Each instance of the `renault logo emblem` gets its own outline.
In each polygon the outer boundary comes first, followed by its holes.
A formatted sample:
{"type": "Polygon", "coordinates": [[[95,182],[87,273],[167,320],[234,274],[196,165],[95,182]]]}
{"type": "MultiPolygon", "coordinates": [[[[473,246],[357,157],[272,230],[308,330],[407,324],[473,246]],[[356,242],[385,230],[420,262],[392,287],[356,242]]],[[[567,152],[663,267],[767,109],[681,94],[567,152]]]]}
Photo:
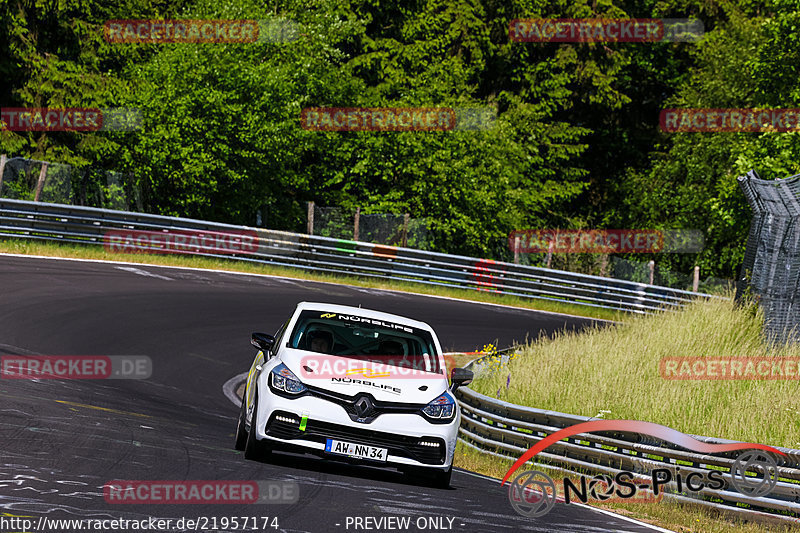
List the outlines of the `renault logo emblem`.
{"type": "Polygon", "coordinates": [[[359,418],[364,418],[367,414],[372,408],[372,404],[368,397],[362,397],[356,401],[354,405],[355,410],[359,418]]]}

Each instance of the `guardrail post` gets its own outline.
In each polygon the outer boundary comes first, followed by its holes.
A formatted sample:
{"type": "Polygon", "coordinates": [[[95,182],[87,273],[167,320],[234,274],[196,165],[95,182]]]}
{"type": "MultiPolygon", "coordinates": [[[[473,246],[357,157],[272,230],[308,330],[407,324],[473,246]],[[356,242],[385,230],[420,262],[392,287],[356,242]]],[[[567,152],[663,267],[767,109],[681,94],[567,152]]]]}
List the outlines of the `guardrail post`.
{"type": "Polygon", "coordinates": [[[514,238],[514,262],[515,264],[519,264],[520,254],[519,250],[520,244],[520,239],[518,233],[514,238]]]}
{"type": "Polygon", "coordinates": [[[402,247],[407,247],[407,239],[408,227],[410,219],[410,214],[405,212],[404,217],[403,223],[402,242],[402,247]]]}
{"type": "Polygon", "coordinates": [[[649,270],[649,284],[652,285],[654,284],[654,280],[655,264],[654,260],[650,260],[648,264],[649,270]]]}
{"type": "Polygon", "coordinates": [[[37,184],[34,201],[38,203],[41,192],[43,188],[46,177],[46,172],[48,167],[48,163],[44,162],[41,169],[37,184]]]}
{"type": "Polygon", "coordinates": [[[549,244],[548,251],[546,257],[546,267],[549,269],[551,266],[553,252],[555,244],[554,245],[554,240],[551,240],[549,244]]]}
{"type": "Polygon", "coordinates": [[[360,210],[360,206],[356,207],[356,211],[354,219],[354,235],[353,240],[358,242],[359,238],[359,232],[360,210]]]}
{"type": "Polygon", "coordinates": [[[0,157],[0,197],[2,197],[2,186],[4,169],[6,162],[7,158],[6,154],[1,154],[0,157]]]}
{"type": "Polygon", "coordinates": [[[698,292],[699,284],[699,275],[700,269],[699,265],[695,265],[694,270],[692,291],[694,292],[698,292]]]}
{"type": "Polygon", "coordinates": [[[313,235],[314,219],[314,202],[310,200],[307,204],[307,234],[313,235]]]}

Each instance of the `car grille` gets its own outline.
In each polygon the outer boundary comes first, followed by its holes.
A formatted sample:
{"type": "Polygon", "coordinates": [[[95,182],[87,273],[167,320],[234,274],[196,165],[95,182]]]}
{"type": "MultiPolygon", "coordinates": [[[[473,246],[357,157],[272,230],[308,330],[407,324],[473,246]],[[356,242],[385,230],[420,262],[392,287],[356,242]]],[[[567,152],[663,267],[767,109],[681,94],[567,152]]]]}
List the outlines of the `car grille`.
{"type": "Polygon", "coordinates": [[[425,405],[417,405],[404,403],[386,402],[377,401],[369,394],[362,392],[354,396],[347,396],[314,387],[308,387],[309,393],[314,396],[321,398],[341,406],[352,420],[359,423],[369,424],[382,414],[394,413],[397,414],[417,414],[425,405]],[[369,398],[370,402],[369,408],[366,412],[360,413],[357,410],[356,403],[362,398],[369,398]]]}
{"type": "Polygon", "coordinates": [[[331,438],[357,444],[387,448],[390,455],[409,458],[428,465],[440,465],[444,463],[445,451],[445,443],[443,439],[436,437],[413,437],[397,435],[359,428],[354,428],[308,419],[306,423],[305,432],[299,429],[299,421],[298,416],[290,413],[277,411],[271,416],[266,427],[266,434],[281,439],[301,439],[326,444],[326,439],[331,438]],[[438,446],[424,445],[420,442],[437,443],[438,446]],[[293,422],[286,421],[291,418],[293,422]]]}

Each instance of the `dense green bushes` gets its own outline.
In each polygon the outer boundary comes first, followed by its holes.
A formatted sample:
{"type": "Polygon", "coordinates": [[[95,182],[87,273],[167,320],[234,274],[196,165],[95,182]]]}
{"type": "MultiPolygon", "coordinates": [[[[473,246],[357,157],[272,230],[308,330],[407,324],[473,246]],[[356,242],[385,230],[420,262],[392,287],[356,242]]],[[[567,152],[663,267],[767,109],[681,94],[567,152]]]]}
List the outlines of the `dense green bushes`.
{"type": "Polygon", "coordinates": [[[782,177],[796,171],[800,147],[793,134],[695,133],[667,134],[658,131],[658,112],[663,107],[792,107],[799,96],[796,71],[800,42],[793,31],[799,14],[784,1],[733,0],[714,5],[699,1],[419,1],[397,5],[376,0],[271,3],[273,12],[256,0],[125,2],[111,7],[97,0],[52,3],[0,0],[0,104],[4,107],[135,107],[142,110],[143,128],[133,132],[0,132],[0,152],[71,164],[93,178],[108,169],[130,177],[125,189],[139,188],[145,210],[252,225],[261,209],[266,227],[303,230],[306,200],[369,212],[395,212],[428,219],[430,246],[440,251],[510,259],[506,237],[512,229],[544,227],[699,228],[708,235],[705,252],[660,258],[659,265],[687,272],[698,261],[704,274],[733,277],[742,255],[750,214],[733,178],[754,166],[766,177],[782,177]],[[597,44],[510,43],[508,20],[529,17],[699,17],[708,33],[701,43],[597,44]],[[434,132],[316,132],[300,128],[300,110],[320,106],[365,107],[406,106],[491,107],[499,113],[494,128],[484,131],[434,132]],[[269,19],[291,18],[303,28],[296,41],[241,44],[109,44],[103,38],[103,23],[110,19],[176,18],[269,19]]]}

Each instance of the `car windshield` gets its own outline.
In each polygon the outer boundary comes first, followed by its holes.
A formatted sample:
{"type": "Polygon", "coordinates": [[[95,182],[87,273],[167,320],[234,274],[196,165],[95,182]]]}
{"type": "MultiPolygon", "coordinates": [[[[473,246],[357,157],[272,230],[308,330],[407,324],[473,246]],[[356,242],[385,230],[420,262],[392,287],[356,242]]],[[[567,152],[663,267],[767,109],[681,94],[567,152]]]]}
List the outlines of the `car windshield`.
{"type": "Polygon", "coordinates": [[[429,331],[404,324],[355,315],[320,311],[302,311],[289,340],[288,346],[292,348],[345,357],[350,357],[392,366],[409,367],[429,372],[444,374],[433,339],[429,331]]]}

